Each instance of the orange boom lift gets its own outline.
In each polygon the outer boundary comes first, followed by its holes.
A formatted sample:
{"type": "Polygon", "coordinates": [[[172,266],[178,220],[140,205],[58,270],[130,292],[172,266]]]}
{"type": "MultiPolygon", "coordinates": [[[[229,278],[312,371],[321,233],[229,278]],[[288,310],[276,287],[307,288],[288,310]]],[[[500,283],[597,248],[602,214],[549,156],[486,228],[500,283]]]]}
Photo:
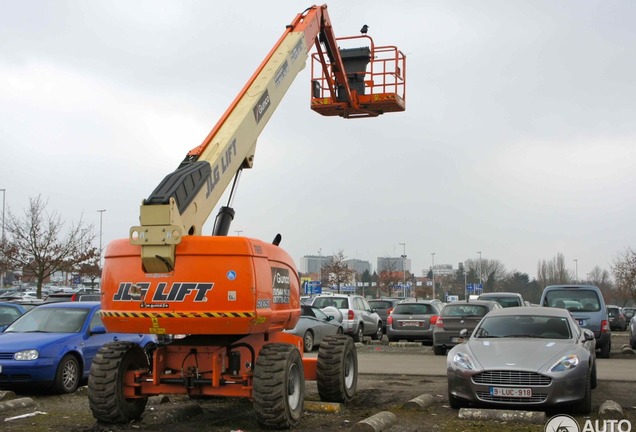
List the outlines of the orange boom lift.
{"type": "Polygon", "coordinates": [[[300,316],[300,284],[295,265],[289,255],[279,247],[280,234],[271,243],[240,236],[227,236],[234,211],[230,205],[242,170],[253,166],[256,140],[298,73],[303,69],[312,46],[317,50],[312,57],[311,108],[323,115],[347,118],[375,117],[384,113],[405,110],[405,57],[396,47],[375,47],[370,36],[357,36],[369,46],[341,50],[325,6],[312,6],[296,16],[202,144],[190,151],[175,171],[167,175],[140,207],[140,225],[131,228],[129,238],[113,241],[106,247],[102,281],[102,320],[109,331],[158,334],[159,343],[148,353],[129,343],[115,342],[104,345],[94,360],[89,379],[89,401],[94,418],[103,423],[125,423],[142,416],[148,396],[168,393],[194,396],[228,396],[252,398],[258,424],[270,428],[285,428],[297,425],[303,411],[305,380],[316,380],[321,400],[346,403],[355,395],[357,381],[357,352],[349,336],[333,336],[321,344],[317,358],[302,358],[302,338],[283,332],[294,327],[300,316]],[[228,205],[220,207],[211,236],[202,234],[203,225],[231,182],[232,186],[228,205]]]}

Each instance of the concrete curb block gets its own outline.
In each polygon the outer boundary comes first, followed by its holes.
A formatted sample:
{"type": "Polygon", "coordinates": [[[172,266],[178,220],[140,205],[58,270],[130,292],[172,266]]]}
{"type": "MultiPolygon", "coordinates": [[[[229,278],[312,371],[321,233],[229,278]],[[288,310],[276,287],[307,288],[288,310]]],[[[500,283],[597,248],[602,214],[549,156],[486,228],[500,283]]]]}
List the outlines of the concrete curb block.
{"type": "Polygon", "coordinates": [[[636,352],[632,349],[630,345],[624,344],[623,346],[622,344],[621,350],[623,354],[632,355],[636,355],[636,352]]]}
{"type": "Polygon", "coordinates": [[[0,412],[2,412],[18,408],[23,408],[28,407],[35,406],[35,401],[30,398],[19,398],[6,401],[0,403],[0,412]]]}
{"type": "Polygon", "coordinates": [[[396,415],[391,412],[387,411],[383,411],[365,419],[360,421],[354,425],[351,429],[352,432],[380,432],[392,426],[397,420],[396,415]]]}
{"type": "Polygon", "coordinates": [[[335,403],[312,401],[304,401],[304,410],[312,412],[336,413],[340,413],[342,409],[342,405],[339,403],[335,403]]]}
{"type": "Polygon", "coordinates": [[[599,417],[604,420],[612,419],[613,420],[620,420],[624,418],[624,413],[621,405],[614,401],[610,400],[607,400],[601,404],[599,408],[599,417]]]}
{"type": "Polygon", "coordinates": [[[423,394],[415,398],[408,401],[401,406],[402,409],[407,410],[416,410],[428,408],[430,406],[435,403],[435,399],[432,395],[428,394],[423,394]]]}
{"type": "Polygon", "coordinates": [[[5,401],[16,399],[16,394],[12,391],[0,391],[0,402],[5,401]]]}
{"type": "Polygon", "coordinates": [[[170,401],[169,397],[166,395],[156,395],[158,396],[153,396],[148,398],[147,406],[154,406],[169,403],[170,401]]]}
{"type": "Polygon", "coordinates": [[[484,409],[462,408],[459,411],[459,419],[466,420],[490,420],[507,421],[534,424],[546,424],[546,412],[508,410],[492,409],[484,409]]]}

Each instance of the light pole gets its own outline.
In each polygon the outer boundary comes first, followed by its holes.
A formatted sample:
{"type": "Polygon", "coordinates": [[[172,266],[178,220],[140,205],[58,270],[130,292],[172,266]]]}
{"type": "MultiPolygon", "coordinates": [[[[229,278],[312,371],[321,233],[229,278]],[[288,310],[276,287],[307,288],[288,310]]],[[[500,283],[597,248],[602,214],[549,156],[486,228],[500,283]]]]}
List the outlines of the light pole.
{"type": "Polygon", "coordinates": [[[575,282],[578,282],[578,259],[574,259],[575,265],[575,282]]]}
{"type": "Polygon", "coordinates": [[[240,234],[244,231],[242,230],[237,230],[235,231],[238,237],[239,235],[240,237],[240,234]]]}
{"type": "Polygon", "coordinates": [[[479,264],[478,268],[479,276],[479,281],[481,289],[483,290],[482,283],[482,252],[480,251],[476,252],[479,254],[479,264]]]}
{"type": "Polygon", "coordinates": [[[321,287],[322,285],[322,258],[321,253],[322,249],[321,248],[318,250],[319,262],[319,283],[321,287]]]}
{"type": "MultiPolygon", "coordinates": [[[[3,194],[2,205],[2,231],[1,235],[2,247],[2,258],[4,261],[5,238],[5,201],[6,189],[0,189],[0,190],[3,194]]],[[[4,286],[4,268],[0,273],[0,289],[5,287],[4,286]]]]}
{"type": "Polygon", "coordinates": [[[97,211],[100,215],[100,220],[99,241],[99,266],[101,270],[102,264],[102,228],[103,214],[106,210],[105,209],[97,210],[97,211]]]}
{"type": "Polygon", "coordinates": [[[469,299],[469,296],[467,290],[467,273],[466,268],[464,265],[464,269],[465,287],[465,299],[468,303],[469,299]]]}
{"type": "Polygon", "coordinates": [[[431,274],[432,272],[432,298],[435,299],[435,286],[434,267],[434,257],[436,253],[431,253],[432,259],[431,274]]]}
{"type": "Polygon", "coordinates": [[[402,259],[403,279],[403,289],[402,287],[403,296],[406,297],[406,279],[405,270],[406,272],[405,265],[406,254],[405,249],[405,243],[398,243],[403,246],[403,252],[402,259]]]}

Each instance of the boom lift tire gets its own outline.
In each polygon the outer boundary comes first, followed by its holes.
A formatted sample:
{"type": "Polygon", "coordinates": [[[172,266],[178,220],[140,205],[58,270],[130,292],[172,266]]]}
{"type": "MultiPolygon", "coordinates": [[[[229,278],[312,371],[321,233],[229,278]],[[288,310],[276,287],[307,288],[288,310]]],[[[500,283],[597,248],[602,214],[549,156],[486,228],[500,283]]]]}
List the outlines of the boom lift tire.
{"type": "Polygon", "coordinates": [[[261,350],[254,365],[253,386],[253,404],[257,421],[260,425],[266,428],[292,428],[298,424],[303,413],[305,393],[304,368],[301,356],[298,349],[292,344],[271,343],[265,345],[261,350]]]}
{"type": "Polygon", "coordinates": [[[349,336],[343,335],[332,335],[324,338],[320,346],[317,361],[317,387],[321,401],[343,403],[349,402],[355,395],[357,386],[358,368],[357,352],[353,341],[349,336]]]}
{"type": "Polygon", "coordinates": [[[147,397],[126,399],[124,395],[124,381],[126,372],[139,369],[149,369],[148,359],[143,349],[131,342],[111,342],[104,345],[98,352],[93,361],[88,380],[88,391],[89,405],[93,415],[99,422],[111,424],[126,423],[140,418],[145,408],[147,401],[147,397]]]}

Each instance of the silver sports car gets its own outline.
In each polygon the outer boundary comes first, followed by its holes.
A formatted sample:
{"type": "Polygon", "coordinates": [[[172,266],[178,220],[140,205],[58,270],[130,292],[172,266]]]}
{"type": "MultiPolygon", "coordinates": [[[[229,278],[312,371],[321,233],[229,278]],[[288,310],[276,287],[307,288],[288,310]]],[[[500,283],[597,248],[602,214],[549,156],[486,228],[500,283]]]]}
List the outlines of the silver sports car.
{"type": "Polygon", "coordinates": [[[489,312],[481,321],[467,341],[452,348],[447,355],[448,396],[451,407],[456,408],[466,407],[470,403],[481,405],[533,408],[545,408],[560,405],[570,405],[579,413],[589,413],[591,409],[591,389],[596,387],[595,338],[592,332],[579,326],[567,310],[547,307],[520,307],[497,309],[489,312]]]}

